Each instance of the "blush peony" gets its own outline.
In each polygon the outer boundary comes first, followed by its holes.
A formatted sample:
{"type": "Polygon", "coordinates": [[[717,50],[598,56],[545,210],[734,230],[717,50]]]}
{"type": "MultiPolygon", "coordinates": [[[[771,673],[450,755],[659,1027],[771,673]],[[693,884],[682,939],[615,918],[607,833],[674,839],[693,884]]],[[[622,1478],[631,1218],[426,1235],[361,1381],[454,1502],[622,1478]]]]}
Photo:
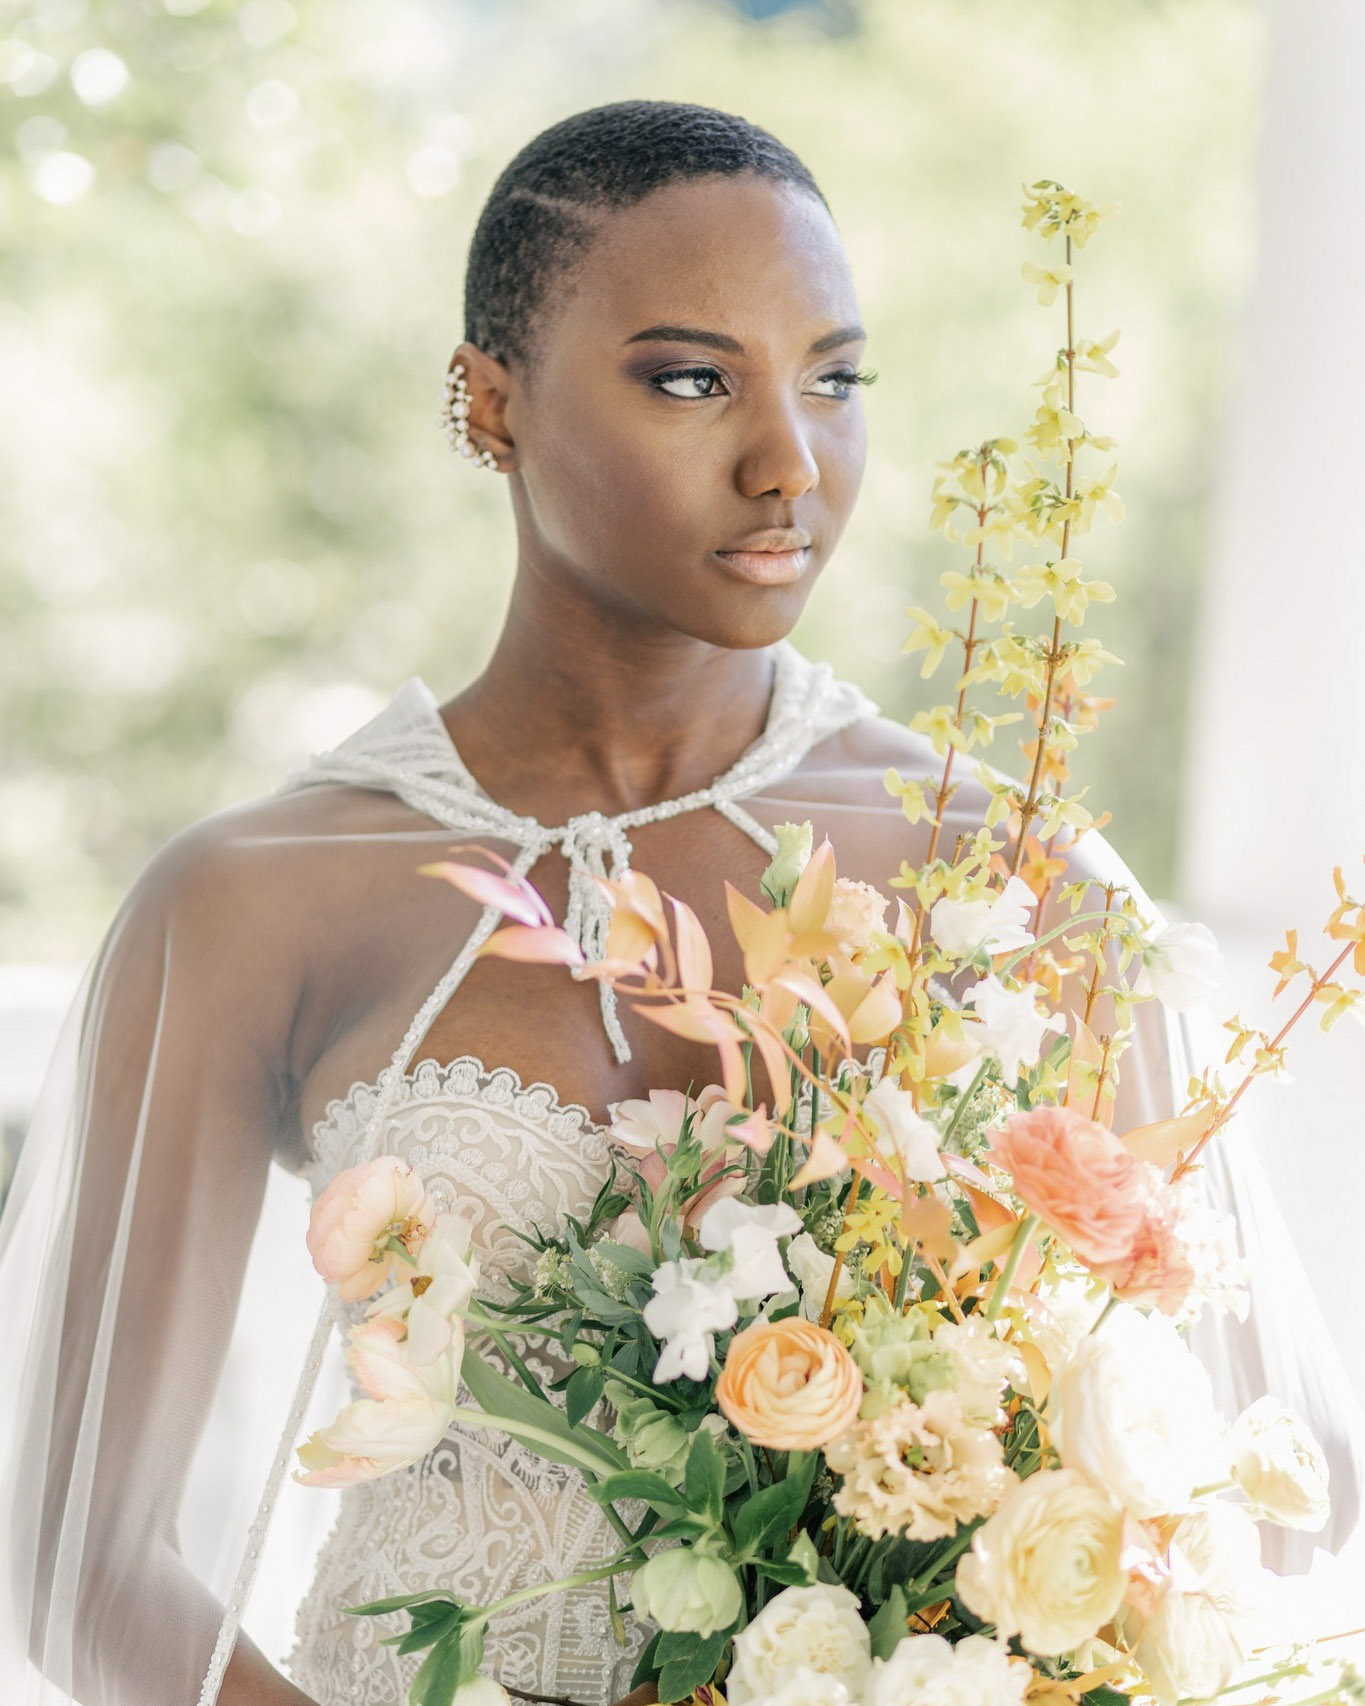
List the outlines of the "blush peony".
{"type": "Polygon", "coordinates": [[[422,1244],[436,1220],[436,1206],[425,1192],[417,1170],[394,1155],[384,1155],[339,1173],[314,1203],[306,1242],[315,1267],[325,1280],[338,1286],[342,1300],[350,1302],[373,1294],[391,1271],[408,1265],[392,1247],[396,1242],[410,1257],[422,1244]]]}

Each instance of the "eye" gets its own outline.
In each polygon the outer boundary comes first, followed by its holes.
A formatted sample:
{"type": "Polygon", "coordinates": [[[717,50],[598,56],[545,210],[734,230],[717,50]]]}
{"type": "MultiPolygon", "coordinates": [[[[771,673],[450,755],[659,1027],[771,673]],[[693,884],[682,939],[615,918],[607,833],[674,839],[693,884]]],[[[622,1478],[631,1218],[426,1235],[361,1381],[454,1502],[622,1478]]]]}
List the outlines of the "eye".
{"type": "Polygon", "coordinates": [[[664,394],[689,400],[695,400],[720,396],[726,393],[715,388],[722,377],[717,369],[705,365],[675,369],[649,376],[649,383],[664,394]],[[699,385],[702,389],[689,392],[669,389],[673,384],[681,382],[699,385]]]}
{"type": "Polygon", "coordinates": [[[832,385],[836,389],[818,394],[835,397],[840,400],[848,400],[856,387],[873,383],[878,376],[874,371],[866,370],[842,369],[819,377],[814,383],[818,386],[823,385],[832,385]]]}

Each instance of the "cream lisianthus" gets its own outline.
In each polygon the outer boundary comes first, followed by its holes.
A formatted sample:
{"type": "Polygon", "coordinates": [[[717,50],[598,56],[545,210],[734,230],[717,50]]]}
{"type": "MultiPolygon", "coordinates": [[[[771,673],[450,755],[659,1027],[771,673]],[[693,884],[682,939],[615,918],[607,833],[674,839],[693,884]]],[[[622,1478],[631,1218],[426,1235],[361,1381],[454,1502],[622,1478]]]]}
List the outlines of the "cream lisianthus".
{"type": "Polygon", "coordinates": [[[1003,1397],[1006,1387],[1023,1388],[1025,1380],[1025,1366],[1019,1351],[1000,1335],[999,1327],[978,1313],[963,1322],[945,1321],[934,1330],[933,1341],[936,1348],[950,1352],[954,1374],[952,1389],[968,1424],[993,1428],[1004,1423],[1003,1397]]]}
{"type": "Polygon", "coordinates": [[[832,1500],[835,1510],[851,1519],[859,1532],[873,1539],[896,1533],[920,1542],[952,1536],[961,1524],[994,1511],[1015,1481],[1015,1472],[1004,1463],[1001,1442],[989,1428],[967,1423],[957,1396],[949,1389],[928,1391],[920,1404],[903,1395],[876,1416],[858,1420],[825,1447],[826,1461],[843,1479],[832,1500]]]}
{"type": "Polygon", "coordinates": [[[1094,1635],[1119,1610],[1127,1575],[1120,1562],[1124,1527],[1124,1513],[1103,1491],[1074,1470],[1040,1470],[1012,1487],[991,1517],[973,1536],[971,1551],[960,1560],[956,1574],[957,1590],[966,1606],[1005,1635],[1017,1635],[1026,1651],[1054,1658],[1094,1635]]]}
{"type": "Polygon", "coordinates": [[[889,900],[870,884],[836,876],[825,928],[837,938],[840,952],[852,958],[872,948],[878,934],[885,931],[885,919],[889,900]]]}
{"type": "MultiPolygon", "coordinates": [[[[774,1696],[803,1668],[828,1678],[845,1688],[852,1702],[862,1701],[871,1666],[870,1637],[855,1594],[842,1585],[819,1583],[805,1587],[790,1587],[775,1596],[734,1639],[734,1662],[724,1687],[729,1706],[749,1706],[774,1696]]],[[[796,1699],[812,1698],[809,1693],[797,1690],[796,1699]]],[[[824,1701],[829,1697],[821,1692],[813,1698],[824,1701]]]]}
{"type": "Polygon", "coordinates": [[[1225,1462],[1209,1376],[1168,1319],[1119,1304],[1097,1330],[1085,1338],[1055,1377],[1048,1402],[1053,1436],[1064,1466],[1084,1472],[1138,1518],[1172,1515],[1188,1507],[1194,1487],[1223,1479],[1225,1462]]]}
{"type": "Polygon", "coordinates": [[[1328,1464],[1321,1448],[1301,1416],[1271,1396],[1265,1396],[1244,1410],[1234,1423],[1228,1441],[1232,1475],[1260,1516],[1283,1526],[1310,1531],[1321,1528],[1330,1513],[1328,1464]]]}

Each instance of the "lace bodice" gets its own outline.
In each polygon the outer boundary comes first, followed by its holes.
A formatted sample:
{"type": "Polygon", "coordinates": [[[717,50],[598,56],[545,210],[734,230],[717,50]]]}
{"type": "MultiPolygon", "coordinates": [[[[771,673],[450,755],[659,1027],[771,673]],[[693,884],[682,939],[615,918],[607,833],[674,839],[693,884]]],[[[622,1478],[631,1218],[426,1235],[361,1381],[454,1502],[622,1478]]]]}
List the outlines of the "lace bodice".
{"type": "MultiPolygon", "coordinates": [[[[337,1523],[322,1550],[312,1586],[300,1609],[289,1674],[323,1706],[399,1706],[422,1655],[398,1658],[382,1638],[408,1626],[406,1616],[352,1618],[341,1608],[381,1597],[439,1586],[479,1604],[589,1566],[620,1548],[618,1538],[574,1471],[546,1463],[497,1431],[455,1426],[434,1453],[408,1469],[344,1491],[337,1523]]],[[[397,1154],[417,1168],[439,1205],[471,1215],[484,1298],[504,1294],[509,1275],[530,1279],[536,1254],[516,1233],[563,1234],[567,1215],[585,1216],[610,1169],[611,1141],[582,1106],[561,1104],[552,1088],[464,1056],[444,1067],[428,1060],[404,1077],[385,1115],[380,1152],[397,1154]]],[[[529,1601],[498,1616],[489,1627],[483,1670],[507,1686],[536,1698],[605,1706],[627,1693],[635,1662],[653,1627],[626,1616],[627,1645],[619,1646],[610,1628],[607,1583],[602,1581],[529,1601]]],[[[381,1090],[361,1082],[330,1104],[313,1132],[313,1155],[302,1170],[316,1196],[337,1173],[358,1161],[381,1090]]],[[[519,1346],[536,1375],[554,1379],[568,1369],[557,1346],[519,1337],[519,1346]]],[[[601,1403],[582,1425],[601,1429],[610,1418],[601,1403]]],[[[348,1306],[340,1329],[363,1314],[363,1302],[348,1306]]]]}

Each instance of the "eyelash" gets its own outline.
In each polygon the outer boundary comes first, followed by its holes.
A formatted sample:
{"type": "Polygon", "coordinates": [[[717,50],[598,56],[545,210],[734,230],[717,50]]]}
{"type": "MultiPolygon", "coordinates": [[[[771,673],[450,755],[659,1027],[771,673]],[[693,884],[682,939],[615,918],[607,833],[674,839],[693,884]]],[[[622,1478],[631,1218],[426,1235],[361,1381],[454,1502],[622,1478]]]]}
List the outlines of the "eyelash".
{"type": "MultiPolygon", "coordinates": [[[[682,378],[707,377],[720,377],[719,370],[711,366],[700,365],[677,368],[649,376],[648,383],[665,396],[676,396],[663,390],[664,383],[682,378]]],[[[854,388],[875,382],[878,374],[872,370],[840,370],[833,373],[822,375],[820,380],[839,380],[846,389],[842,396],[836,396],[834,400],[847,401],[854,388]]],[[[708,400],[723,393],[709,392],[702,396],[691,398],[675,398],[681,401],[693,401],[708,400]]]]}

